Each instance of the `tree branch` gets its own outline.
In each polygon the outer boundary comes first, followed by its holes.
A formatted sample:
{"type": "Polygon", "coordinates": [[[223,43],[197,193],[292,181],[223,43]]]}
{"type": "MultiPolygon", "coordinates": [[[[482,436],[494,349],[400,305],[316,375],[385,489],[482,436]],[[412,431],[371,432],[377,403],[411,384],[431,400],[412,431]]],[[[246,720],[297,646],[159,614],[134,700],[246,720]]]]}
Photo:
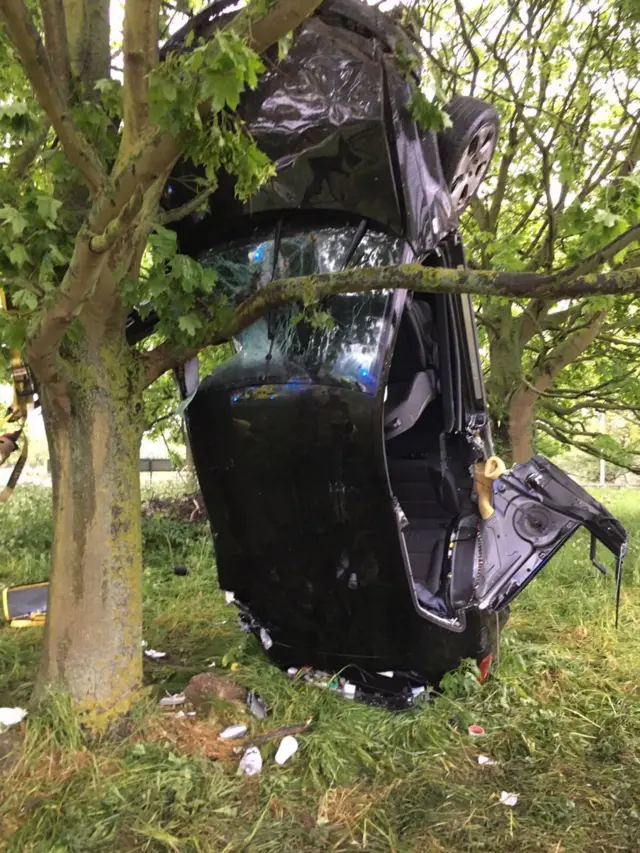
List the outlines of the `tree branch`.
{"type": "Polygon", "coordinates": [[[89,242],[89,247],[93,253],[100,254],[108,251],[125,232],[129,228],[133,225],[135,218],[142,208],[144,200],[144,194],[140,187],[137,190],[118,216],[110,222],[102,233],[92,237],[89,242]]]}
{"type": "Polygon", "coordinates": [[[54,78],[59,88],[62,99],[65,104],[69,102],[71,69],[63,0],[40,0],[40,6],[43,23],[46,51],[50,61],[54,78]]]}
{"type": "Polygon", "coordinates": [[[51,122],[71,163],[78,168],[91,192],[95,196],[100,193],[106,182],[106,174],[95,151],[75,125],[65,104],[55,80],[54,73],[40,37],[23,0],[4,0],[0,6],[0,14],[32,86],[35,95],[51,122]]]}
{"type": "Polygon", "coordinates": [[[149,73],[158,62],[158,44],[160,0],[126,0],[123,35],[124,79],[124,126],[121,153],[131,151],[146,129],[148,122],[149,73]]]}
{"type": "Polygon", "coordinates": [[[577,278],[581,276],[587,276],[588,274],[612,259],[617,254],[628,246],[640,240],[640,223],[632,226],[609,243],[585,259],[579,262],[562,274],[565,278],[570,277],[577,278]]]}
{"type": "Polygon", "coordinates": [[[619,459],[614,458],[609,454],[584,442],[579,441],[562,430],[555,425],[541,419],[536,419],[536,426],[561,443],[570,445],[595,458],[603,460],[636,474],[640,474],[640,467],[625,464],[619,459]]]}
{"type": "Polygon", "coordinates": [[[508,273],[464,269],[444,269],[408,264],[396,266],[349,269],[341,272],[278,280],[255,292],[236,308],[229,322],[222,328],[212,325],[210,334],[202,344],[187,346],[167,342],[140,356],[144,364],[143,387],[148,385],[169,369],[196,354],[206,346],[218,345],[229,340],[264,315],[267,311],[292,301],[313,305],[327,296],[391,289],[407,289],[419,292],[449,293],[453,294],[468,293],[487,296],[539,296],[543,298],[573,297],[591,295],[595,293],[617,293],[629,291],[640,291],[640,269],[574,278],[566,271],[553,275],[538,275],[530,273],[508,273]]]}
{"type": "Polygon", "coordinates": [[[46,141],[50,128],[49,122],[45,121],[45,125],[39,134],[31,140],[23,144],[20,150],[16,155],[12,157],[7,169],[7,178],[12,183],[18,183],[25,179],[26,175],[37,156],[40,150],[46,141]]]}
{"type": "Polygon", "coordinates": [[[84,227],[79,234],[71,261],[62,282],[56,303],[43,315],[38,329],[28,343],[27,356],[29,364],[40,383],[49,385],[52,395],[58,402],[62,410],[68,412],[69,408],[68,394],[57,371],[57,347],[74,319],[79,315],[83,305],[90,297],[98,281],[108,257],[107,253],[94,253],[90,248],[91,239],[95,237],[84,227]]]}
{"type": "Polygon", "coordinates": [[[217,189],[217,183],[199,192],[193,199],[174,209],[168,210],[159,215],[158,221],[161,225],[165,225],[179,221],[189,216],[200,208],[204,203],[217,189]]]}
{"type": "MultiPolygon", "coordinates": [[[[96,214],[102,229],[106,227],[105,216],[117,215],[139,185],[147,188],[175,163],[180,155],[183,142],[171,135],[160,132],[151,132],[147,144],[141,142],[138,148],[139,152],[122,165],[115,175],[113,192],[109,198],[105,198],[102,207],[96,214]]],[[[252,3],[241,10],[227,26],[239,35],[248,39],[250,45],[256,52],[261,53],[298,26],[319,4],[321,0],[276,0],[263,17],[256,18],[252,3]]]]}

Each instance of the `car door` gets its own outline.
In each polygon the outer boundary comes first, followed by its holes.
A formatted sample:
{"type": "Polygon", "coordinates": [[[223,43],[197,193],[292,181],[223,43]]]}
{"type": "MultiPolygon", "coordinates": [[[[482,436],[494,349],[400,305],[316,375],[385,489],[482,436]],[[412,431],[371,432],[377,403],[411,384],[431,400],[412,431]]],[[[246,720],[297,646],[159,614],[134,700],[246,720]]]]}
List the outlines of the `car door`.
{"type": "Polygon", "coordinates": [[[480,520],[472,570],[469,564],[468,535],[452,553],[452,578],[451,595],[454,609],[472,606],[497,612],[505,608],[544,567],[558,550],[573,536],[581,525],[591,533],[591,560],[601,572],[607,572],[596,556],[597,543],[604,545],[615,557],[618,601],[623,562],[627,547],[627,532],[619,521],[562,470],[542,456],[535,456],[527,462],[517,465],[496,479],[493,485],[493,514],[488,518],[480,520]],[[466,550],[466,565],[461,564],[466,550]]]}

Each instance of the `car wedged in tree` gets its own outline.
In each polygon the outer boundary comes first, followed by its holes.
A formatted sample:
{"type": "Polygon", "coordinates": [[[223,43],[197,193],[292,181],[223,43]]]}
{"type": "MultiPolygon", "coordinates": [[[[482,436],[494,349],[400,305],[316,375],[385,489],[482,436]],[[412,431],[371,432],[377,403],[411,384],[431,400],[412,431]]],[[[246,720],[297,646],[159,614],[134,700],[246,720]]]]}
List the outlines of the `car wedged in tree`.
{"type": "MultiPolygon", "coordinates": [[[[232,593],[245,625],[258,636],[271,660],[283,668],[308,666],[342,674],[364,691],[404,699],[416,685],[435,683],[467,656],[483,662],[492,653],[499,615],[582,525],[592,533],[592,560],[599,541],[615,554],[619,585],[627,538],[621,523],[556,466],[539,456],[508,471],[493,454],[472,301],[467,296],[382,291],[332,296],[310,309],[299,303],[276,309],[238,335],[234,355],[201,382],[187,370],[181,381],[195,466],[213,531],[220,587],[232,593]]],[[[457,219],[483,178],[497,142],[498,118],[492,106],[459,96],[446,107],[453,125],[440,132],[420,130],[412,115],[411,42],[395,22],[357,0],[328,0],[296,31],[287,56],[270,53],[258,89],[247,94],[239,109],[248,130],[276,165],[276,175],[246,203],[235,198],[233,182],[222,176],[208,208],[175,225],[181,250],[217,270],[219,286],[234,302],[278,279],[409,262],[452,268],[465,263],[457,219]]],[[[178,207],[190,198],[188,163],[177,167],[166,193],[166,206],[178,207]]],[[[190,25],[196,38],[205,37],[226,19],[228,3],[214,5],[190,25]]],[[[187,32],[183,30],[165,49],[181,49],[187,32]]]]}

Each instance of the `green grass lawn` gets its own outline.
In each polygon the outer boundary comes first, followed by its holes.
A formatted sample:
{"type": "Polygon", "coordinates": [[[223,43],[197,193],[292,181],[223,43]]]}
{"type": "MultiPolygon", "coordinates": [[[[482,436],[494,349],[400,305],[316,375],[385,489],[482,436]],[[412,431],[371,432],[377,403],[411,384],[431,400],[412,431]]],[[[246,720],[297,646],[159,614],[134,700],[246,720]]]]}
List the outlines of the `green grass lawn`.
{"type": "MultiPolygon", "coordinates": [[[[265,661],[257,644],[237,629],[235,615],[216,587],[211,546],[206,526],[153,517],[145,520],[145,637],[151,646],[169,653],[162,662],[145,662],[150,699],[137,710],[126,735],[88,743],[62,698],[40,715],[28,718],[22,752],[0,762],[0,849],[17,853],[87,853],[91,851],[179,851],[183,853],[299,853],[303,851],[390,851],[418,853],[511,853],[610,853],[640,850],[640,540],[632,538],[626,569],[619,630],[614,630],[614,579],[599,577],[589,565],[587,536],[576,538],[515,603],[492,677],[481,687],[469,667],[447,679],[444,695],[416,711],[396,715],[341,699],[327,691],[292,682],[265,661]],[[245,717],[242,708],[219,704],[207,720],[170,724],[156,712],[157,695],[178,690],[214,660],[241,684],[258,689],[273,713],[264,723],[245,717]],[[237,775],[237,757],[205,758],[219,748],[214,737],[222,725],[244,719],[254,732],[300,723],[312,716],[312,728],[299,737],[300,751],[282,768],[272,762],[277,741],[263,747],[264,767],[260,778],[237,775]],[[498,802],[501,790],[519,794],[519,804],[513,810],[498,802]],[[465,732],[472,721],[485,727],[486,737],[472,739],[465,732]],[[188,577],[175,577],[170,568],[180,562],[190,567],[188,577]],[[478,766],[478,753],[490,754],[496,766],[478,766]]],[[[45,578],[50,531],[47,491],[21,488],[0,512],[0,585],[45,578]]],[[[0,629],[0,705],[26,704],[34,681],[42,639],[40,629],[0,629]]],[[[613,490],[599,495],[634,533],[640,525],[640,494],[613,490]]]]}

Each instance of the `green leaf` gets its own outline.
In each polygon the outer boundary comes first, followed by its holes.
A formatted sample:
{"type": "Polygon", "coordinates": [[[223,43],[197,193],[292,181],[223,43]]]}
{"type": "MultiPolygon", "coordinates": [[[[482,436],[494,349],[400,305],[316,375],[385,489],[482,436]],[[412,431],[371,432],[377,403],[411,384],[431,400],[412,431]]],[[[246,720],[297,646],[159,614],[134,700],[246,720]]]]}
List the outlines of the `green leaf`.
{"type": "Polygon", "coordinates": [[[600,208],[595,211],[593,218],[594,222],[603,224],[607,228],[611,228],[624,219],[622,217],[613,213],[609,209],[600,208]]]}
{"type": "Polygon", "coordinates": [[[34,311],[38,306],[38,300],[35,294],[28,290],[21,289],[12,293],[12,301],[16,308],[29,312],[34,311]]]}
{"type": "Polygon", "coordinates": [[[17,210],[13,207],[9,206],[0,207],[0,219],[11,226],[14,236],[20,236],[27,226],[28,222],[26,218],[17,210]]]}
{"type": "Polygon", "coordinates": [[[195,337],[197,333],[202,327],[202,322],[199,316],[193,312],[179,317],[178,322],[178,326],[180,330],[184,332],[190,337],[195,337]]]}
{"type": "Polygon", "coordinates": [[[7,254],[9,261],[17,267],[21,267],[29,261],[29,255],[22,244],[17,244],[10,249],[7,254]]]}
{"type": "Polygon", "coordinates": [[[68,263],[69,258],[61,252],[58,246],[52,245],[48,253],[48,257],[54,266],[59,266],[68,263]]]}
{"type": "Polygon", "coordinates": [[[158,224],[154,228],[149,240],[152,250],[165,260],[171,259],[176,254],[177,248],[177,236],[175,232],[158,224]]]}
{"type": "Polygon", "coordinates": [[[441,130],[452,126],[451,117],[434,101],[429,101],[419,89],[415,88],[409,105],[409,109],[412,116],[419,126],[423,131],[434,130],[441,130]]]}
{"type": "Polygon", "coordinates": [[[170,102],[175,101],[177,97],[177,84],[172,80],[166,79],[162,81],[161,87],[162,93],[166,100],[170,102]]]}
{"type": "Polygon", "coordinates": [[[49,227],[53,227],[56,221],[59,209],[62,205],[62,202],[50,196],[42,195],[37,195],[36,200],[38,214],[47,224],[49,227]]]}
{"type": "Polygon", "coordinates": [[[291,33],[281,38],[278,42],[278,61],[281,62],[288,54],[290,50],[291,46],[293,42],[293,34],[291,33]]]}

